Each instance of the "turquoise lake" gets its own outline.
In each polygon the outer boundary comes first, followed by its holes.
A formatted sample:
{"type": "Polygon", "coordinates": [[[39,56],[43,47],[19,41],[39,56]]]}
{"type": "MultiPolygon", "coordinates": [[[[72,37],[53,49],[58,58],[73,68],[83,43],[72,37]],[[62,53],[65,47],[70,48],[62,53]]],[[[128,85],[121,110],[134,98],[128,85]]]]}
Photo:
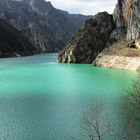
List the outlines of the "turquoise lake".
{"type": "MultiPolygon", "coordinates": [[[[81,133],[85,133],[81,129],[81,120],[83,113],[87,112],[90,107],[96,103],[101,103],[104,107],[104,111],[108,111],[109,116],[119,124],[121,120],[116,112],[120,102],[120,98],[125,95],[125,91],[131,89],[133,81],[137,78],[138,74],[136,71],[118,70],[109,69],[93,67],[92,65],[82,64],[59,64],[55,62],[56,60],[57,54],[40,54],[32,56],[19,58],[10,58],[0,59],[0,140],[68,140],[77,139],[81,137],[81,133]]],[[[86,135],[82,140],[90,140],[86,135]]],[[[111,137],[106,136],[106,140],[111,140],[111,137]]]]}

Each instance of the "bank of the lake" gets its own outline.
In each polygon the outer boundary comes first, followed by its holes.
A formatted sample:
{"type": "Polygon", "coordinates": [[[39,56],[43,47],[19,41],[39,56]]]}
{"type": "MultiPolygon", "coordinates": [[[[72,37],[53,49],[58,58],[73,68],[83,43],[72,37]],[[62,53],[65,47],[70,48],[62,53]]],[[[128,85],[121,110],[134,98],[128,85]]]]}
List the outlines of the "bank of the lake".
{"type": "MultiPolygon", "coordinates": [[[[59,64],[55,62],[57,54],[41,54],[39,55],[31,56],[19,58],[12,58],[0,59],[0,125],[0,139],[21,140],[70,140],[74,138],[78,139],[81,133],[85,134],[84,133],[81,128],[81,124],[80,121],[84,113],[88,111],[89,107],[98,102],[102,104],[104,108],[104,111],[107,111],[109,116],[115,125],[115,130],[119,129],[119,125],[122,123],[119,115],[117,111],[120,105],[121,97],[125,94],[125,90],[131,89],[133,80],[135,80],[138,74],[136,71],[120,70],[116,70],[103,68],[93,67],[92,65],[84,64],[59,64]]],[[[105,137],[105,140],[112,140],[112,135],[107,134],[105,137]]],[[[88,140],[88,138],[84,137],[84,140],[88,140]]],[[[102,120],[102,124],[105,119],[102,120]]]]}
{"type": "Polygon", "coordinates": [[[130,70],[139,71],[140,69],[140,57],[131,57],[121,56],[109,55],[105,55],[99,54],[95,60],[94,60],[92,64],[95,66],[100,67],[110,68],[117,69],[121,69],[130,70]]]}

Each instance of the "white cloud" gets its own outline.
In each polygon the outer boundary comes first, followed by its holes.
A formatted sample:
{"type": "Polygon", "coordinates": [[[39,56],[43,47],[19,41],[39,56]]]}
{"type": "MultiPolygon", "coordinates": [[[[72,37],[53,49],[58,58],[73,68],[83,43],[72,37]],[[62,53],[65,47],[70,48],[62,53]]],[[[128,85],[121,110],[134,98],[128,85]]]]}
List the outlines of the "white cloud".
{"type": "Polygon", "coordinates": [[[106,11],[110,13],[113,13],[113,9],[115,8],[115,4],[117,3],[117,0],[50,0],[51,2],[54,6],[55,7],[59,9],[66,10],[64,11],[69,11],[71,13],[79,13],[89,15],[93,15],[99,12],[106,11]]]}

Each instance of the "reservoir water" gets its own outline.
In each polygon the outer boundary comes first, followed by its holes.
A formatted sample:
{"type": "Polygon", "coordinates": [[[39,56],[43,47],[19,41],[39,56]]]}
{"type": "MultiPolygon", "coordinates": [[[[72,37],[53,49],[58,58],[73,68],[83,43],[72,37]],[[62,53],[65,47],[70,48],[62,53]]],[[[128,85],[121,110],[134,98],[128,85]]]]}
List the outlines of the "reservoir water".
{"type": "MultiPolygon", "coordinates": [[[[107,115],[111,118],[104,118],[107,116],[105,114],[102,121],[112,120],[118,124],[122,121],[116,111],[118,109],[121,97],[125,94],[125,91],[131,89],[133,81],[137,78],[138,73],[134,71],[121,70],[117,70],[93,67],[93,66],[85,64],[59,64],[55,62],[57,54],[42,54],[38,55],[20,58],[10,58],[0,59],[0,140],[69,140],[78,139],[82,136],[83,140],[92,140],[84,134],[83,129],[81,126],[81,122],[83,114],[88,111],[90,107],[97,103],[103,106],[103,111],[108,111],[107,115]]],[[[110,140],[113,138],[106,136],[106,140],[110,140]]],[[[115,124],[115,129],[119,129],[117,127],[115,124]]]]}

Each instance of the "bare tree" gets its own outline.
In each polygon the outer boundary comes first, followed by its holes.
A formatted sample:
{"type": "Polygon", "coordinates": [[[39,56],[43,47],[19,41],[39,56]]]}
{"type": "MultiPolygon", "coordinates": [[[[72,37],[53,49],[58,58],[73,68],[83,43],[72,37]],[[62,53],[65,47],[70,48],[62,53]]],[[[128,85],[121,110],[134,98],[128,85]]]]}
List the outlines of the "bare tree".
{"type": "MultiPolygon", "coordinates": [[[[83,137],[88,137],[89,140],[107,140],[109,135],[111,140],[140,140],[140,76],[136,82],[135,80],[132,90],[129,90],[128,94],[123,98],[123,102],[121,108],[122,109],[118,108],[118,110],[114,109],[113,110],[120,115],[121,119],[121,123],[119,124],[114,123],[114,121],[109,114],[111,115],[111,112],[105,112],[105,105],[98,103],[92,105],[88,112],[84,113],[81,119],[81,127],[84,132],[82,130],[82,138],[78,140],[82,140],[85,138],[83,137]],[[122,110],[122,111],[119,110],[123,109],[122,110]]],[[[74,139],[73,137],[73,140],[77,140],[78,139],[74,139]]]]}
{"type": "Polygon", "coordinates": [[[95,104],[89,111],[88,113],[84,113],[84,114],[81,120],[81,125],[82,129],[86,132],[83,132],[91,139],[89,140],[94,140],[98,139],[99,140],[103,140],[104,136],[108,133],[112,131],[112,125],[110,121],[107,117],[107,116],[105,117],[103,113],[103,105],[101,104],[95,104]],[[105,123],[103,123],[103,121],[105,118],[105,123]]]}

